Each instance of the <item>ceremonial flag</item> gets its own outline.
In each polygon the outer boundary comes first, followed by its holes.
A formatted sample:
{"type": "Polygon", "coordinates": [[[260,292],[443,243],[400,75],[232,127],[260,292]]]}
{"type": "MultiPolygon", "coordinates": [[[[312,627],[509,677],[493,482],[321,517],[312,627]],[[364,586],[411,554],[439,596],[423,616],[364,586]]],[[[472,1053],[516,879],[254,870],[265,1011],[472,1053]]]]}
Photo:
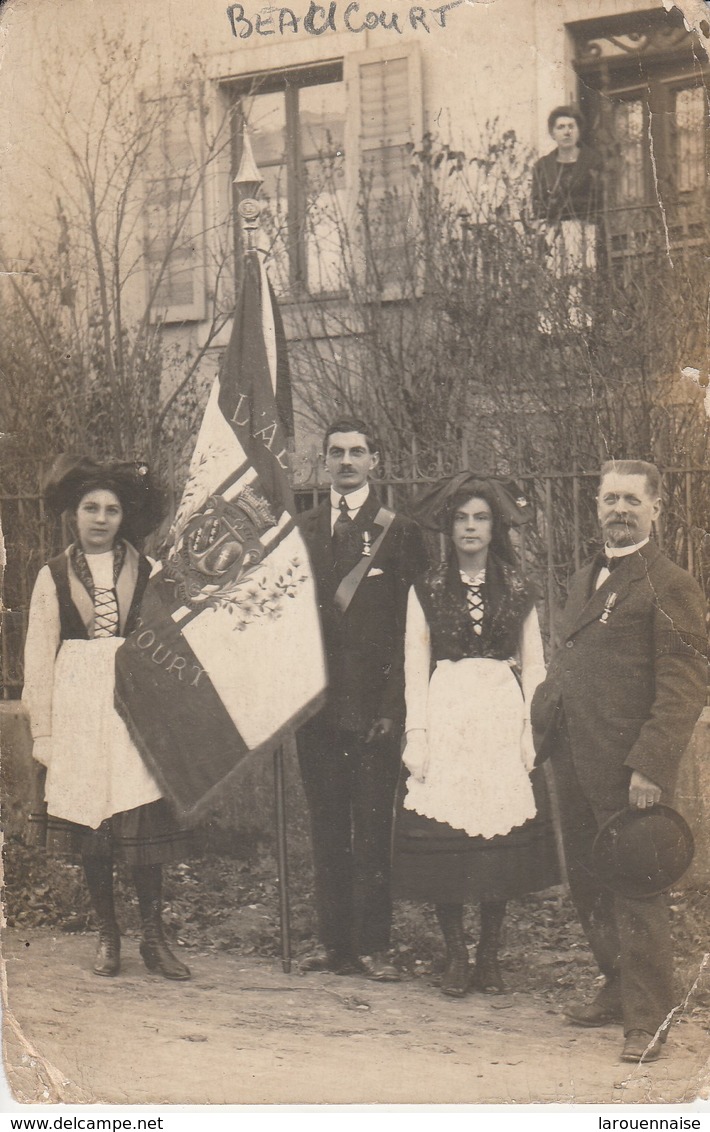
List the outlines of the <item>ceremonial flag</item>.
{"type": "Polygon", "coordinates": [[[141,607],[140,624],[116,653],[116,705],[151,772],[181,814],[189,815],[210,796],[247,755],[275,747],[284,732],[310,716],[319,707],[327,681],[314,580],[305,544],[294,520],[294,503],[286,473],[286,435],[283,421],[290,405],[282,325],[259,253],[251,250],[245,257],[243,283],[237,303],[231,339],[204,414],[182,499],[171,532],[171,548],[165,561],[150,580],[141,607]]]}

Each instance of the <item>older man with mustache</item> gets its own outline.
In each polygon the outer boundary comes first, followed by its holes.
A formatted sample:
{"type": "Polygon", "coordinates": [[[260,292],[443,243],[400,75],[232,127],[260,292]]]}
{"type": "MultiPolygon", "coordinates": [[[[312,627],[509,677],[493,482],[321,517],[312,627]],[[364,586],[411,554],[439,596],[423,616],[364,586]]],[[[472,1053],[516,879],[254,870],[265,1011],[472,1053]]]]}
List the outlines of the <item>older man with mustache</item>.
{"type": "Polygon", "coordinates": [[[591,1004],[571,1005],[566,1012],[571,1021],[584,1027],[621,1023],[626,1037],[621,1056],[624,1061],[654,1060],[660,1055],[674,1004],[673,961],[666,896],[631,898],[606,891],[593,871],[590,854],[597,831],[611,816],[627,806],[645,808],[670,800],[678,765],[703,707],[707,691],[706,602],[695,580],[661,553],[651,540],[652,527],[661,510],[659,469],[640,460],[609,462],[602,467],[597,506],[606,552],[578,571],[572,580],[560,635],[561,644],[532,702],[532,719],[539,759],[552,757],[558,791],[571,894],[605,983],[591,1004]]]}

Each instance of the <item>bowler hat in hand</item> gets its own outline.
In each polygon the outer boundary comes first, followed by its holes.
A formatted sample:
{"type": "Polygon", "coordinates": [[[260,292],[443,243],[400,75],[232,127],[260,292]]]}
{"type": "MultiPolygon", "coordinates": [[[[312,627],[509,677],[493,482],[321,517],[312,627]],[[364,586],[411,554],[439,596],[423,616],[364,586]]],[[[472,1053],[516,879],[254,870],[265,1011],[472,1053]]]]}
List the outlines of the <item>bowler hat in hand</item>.
{"type": "Polygon", "coordinates": [[[617,894],[629,897],[650,897],[668,889],[682,877],[693,859],[694,845],[692,833],[685,819],[675,810],[663,803],[646,809],[627,808],[613,815],[598,832],[592,850],[593,865],[600,881],[617,894]]]}

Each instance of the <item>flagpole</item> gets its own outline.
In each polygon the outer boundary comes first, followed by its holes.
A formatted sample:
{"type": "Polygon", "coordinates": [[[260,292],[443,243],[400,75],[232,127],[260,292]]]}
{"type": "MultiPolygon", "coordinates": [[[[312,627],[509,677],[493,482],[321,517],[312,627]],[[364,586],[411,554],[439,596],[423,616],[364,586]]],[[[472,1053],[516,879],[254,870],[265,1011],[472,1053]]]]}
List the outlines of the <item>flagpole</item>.
{"type": "MultiPolygon", "coordinates": [[[[274,789],[280,916],[281,955],[283,971],[288,974],[291,970],[290,916],[288,881],[288,866],[283,746],[279,745],[274,752],[274,789]]],[[[263,182],[254,158],[245,123],[242,133],[242,157],[234,182],[239,198],[237,211],[241,219],[247,251],[253,248],[253,233],[258,229],[261,206],[256,197],[263,182]]]]}
{"type": "Polygon", "coordinates": [[[289,901],[287,844],[283,746],[279,744],[274,753],[274,781],[279,892],[282,968],[288,975],[291,971],[290,913],[289,901]]]}

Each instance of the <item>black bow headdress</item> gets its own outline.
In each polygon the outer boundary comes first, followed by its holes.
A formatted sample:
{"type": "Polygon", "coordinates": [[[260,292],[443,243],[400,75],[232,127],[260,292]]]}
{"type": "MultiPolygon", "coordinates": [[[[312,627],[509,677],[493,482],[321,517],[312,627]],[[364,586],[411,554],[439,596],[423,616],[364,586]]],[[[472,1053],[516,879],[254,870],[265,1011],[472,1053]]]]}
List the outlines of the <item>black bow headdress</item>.
{"type": "Polygon", "coordinates": [[[516,483],[510,478],[489,476],[470,471],[465,471],[445,478],[425,489],[415,502],[411,510],[413,517],[426,529],[447,534],[451,533],[454,500],[465,495],[469,498],[475,497],[478,491],[484,490],[491,499],[501,525],[505,527],[522,526],[533,520],[533,509],[516,483]]]}
{"type": "Polygon", "coordinates": [[[90,457],[63,453],[56,459],[45,480],[44,497],[47,507],[57,515],[68,510],[75,510],[83,497],[92,490],[103,489],[112,491],[120,501],[125,515],[121,533],[131,537],[140,538],[148,534],[161,519],[164,509],[163,493],[154,481],[147,464],[139,461],[114,461],[102,463],[90,457]]]}

